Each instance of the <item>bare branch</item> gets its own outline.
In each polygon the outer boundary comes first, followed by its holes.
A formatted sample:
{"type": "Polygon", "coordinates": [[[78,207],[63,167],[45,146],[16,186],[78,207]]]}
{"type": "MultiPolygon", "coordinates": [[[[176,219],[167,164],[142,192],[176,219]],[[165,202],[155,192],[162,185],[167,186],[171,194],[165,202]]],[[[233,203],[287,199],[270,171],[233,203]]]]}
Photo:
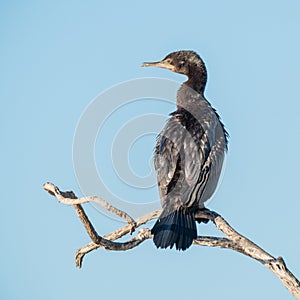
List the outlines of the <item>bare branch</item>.
{"type": "Polygon", "coordinates": [[[218,229],[226,235],[228,239],[238,245],[242,246],[242,253],[260,261],[274,259],[274,257],[269,254],[262,249],[254,243],[240,234],[230,226],[228,222],[218,214],[215,212],[206,209],[196,214],[196,218],[205,218],[211,220],[215,224],[218,229]]]}
{"type": "MultiPolygon", "coordinates": [[[[78,199],[72,191],[62,192],[54,185],[47,182],[44,186],[45,190],[56,197],[59,202],[69,205],[73,205],[79,217],[92,241],[76,251],[76,255],[75,259],[77,267],[81,267],[84,256],[88,253],[100,247],[109,250],[114,250],[121,251],[134,248],[147,239],[152,239],[151,230],[147,228],[143,228],[139,230],[137,235],[125,242],[112,242],[118,239],[151,220],[158,218],[162,210],[157,210],[146,214],[140,217],[135,220],[126,213],[112,206],[103,200],[95,196],[80,198],[78,199]],[[98,203],[109,211],[114,213],[128,222],[128,224],[109,234],[104,235],[103,237],[98,234],[89,220],[81,205],[88,202],[94,202],[98,203]]],[[[300,299],[300,283],[296,277],[289,271],[282,257],[275,258],[257,245],[233,229],[225,219],[217,213],[208,209],[204,209],[197,212],[194,216],[198,219],[204,219],[212,221],[216,226],[226,237],[222,237],[198,236],[193,243],[197,245],[223,248],[226,249],[231,249],[250,257],[261,263],[274,273],[296,299],[300,299]]]]}
{"type": "Polygon", "coordinates": [[[135,221],[127,214],[115,208],[99,198],[93,196],[91,197],[77,198],[75,194],[71,191],[64,192],[60,191],[58,187],[51,183],[46,183],[43,187],[47,192],[56,197],[59,202],[68,205],[73,205],[79,217],[92,241],[92,242],[82,247],[76,251],[75,261],[77,267],[81,267],[84,255],[100,247],[102,247],[108,250],[127,250],[135,247],[150,237],[150,231],[146,229],[140,230],[137,236],[124,243],[111,242],[133,231],[133,226],[135,228],[139,227],[149,221],[156,218],[160,215],[161,209],[147,214],[139,218],[135,221]],[[85,213],[81,205],[83,203],[87,203],[89,202],[96,202],[98,203],[110,211],[115,213],[119,216],[123,216],[129,223],[123,227],[103,237],[98,235],[92,224],[85,213]],[[102,200],[99,203],[98,199],[102,200]]]}
{"type": "Polygon", "coordinates": [[[235,251],[239,252],[252,258],[258,261],[264,265],[274,273],[282,282],[285,286],[296,299],[300,299],[300,283],[298,279],[288,270],[282,257],[275,258],[257,245],[245,237],[240,234],[230,226],[228,222],[215,212],[207,210],[199,212],[196,217],[206,218],[205,217],[207,213],[207,218],[213,221],[217,228],[225,234],[228,238],[199,237],[193,243],[200,245],[231,249],[235,251]]]}
{"type": "MultiPolygon", "coordinates": [[[[87,244],[76,251],[76,252],[75,260],[77,268],[82,266],[82,261],[85,255],[90,252],[99,248],[101,245],[92,242],[88,244],[87,244]]],[[[118,239],[125,235],[129,233],[130,233],[131,228],[129,223],[123,227],[113,232],[106,235],[104,235],[104,238],[111,241],[118,239]]],[[[136,228],[137,228],[151,220],[158,218],[161,212],[161,210],[157,210],[150,213],[148,213],[136,219],[136,228]]]]}
{"type": "Polygon", "coordinates": [[[83,204],[85,203],[92,202],[97,203],[109,211],[124,219],[129,223],[135,223],[135,220],[126,213],[114,207],[102,199],[96,196],[92,196],[80,198],[77,198],[73,192],[71,191],[65,192],[61,192],[54,184],[47,182],[49,183],[44,184],[43,186],[46,191],[56,197],[58,201],[64,204],[69,205],[83,204]]]}

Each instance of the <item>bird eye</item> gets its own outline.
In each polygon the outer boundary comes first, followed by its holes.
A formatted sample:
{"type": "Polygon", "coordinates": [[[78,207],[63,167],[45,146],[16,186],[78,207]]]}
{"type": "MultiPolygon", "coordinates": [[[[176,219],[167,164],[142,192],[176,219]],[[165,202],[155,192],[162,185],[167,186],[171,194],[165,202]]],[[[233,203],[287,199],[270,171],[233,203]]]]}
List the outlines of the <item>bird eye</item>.
{"type": "Polygon", "coordinates": [[[171,64],[172,60],[171,58],[167,58],[166,61],[167,63],[171,64]]]}
{"type": "Polygon", "coordinates": [[[180,66],[178,67],[182,67],[185,63],[185,61],[183,60],[181,61],[180,61],[178,65],[180,66]]]}

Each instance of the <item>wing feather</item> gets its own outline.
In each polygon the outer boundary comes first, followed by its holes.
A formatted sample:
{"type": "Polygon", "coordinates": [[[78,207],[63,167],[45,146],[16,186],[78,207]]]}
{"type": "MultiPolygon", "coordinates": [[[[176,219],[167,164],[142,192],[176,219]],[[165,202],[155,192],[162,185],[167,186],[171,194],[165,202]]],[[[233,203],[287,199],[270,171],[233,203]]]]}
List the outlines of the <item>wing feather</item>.
{"type": "Polygon", "coordinates": [[[158,185],[161,198],[167,195],[171,188],[178,184],[178,180],[181,175],[181,181],[179,182],[185,186],[184,190],[180,190],[182,195],[187,193],[186,197],[182,197],[181,202],[187,202],[191,199],[189,198],[201,176],[203,166],[209,154],[210,146],[208,136],[201,125],[191,114],[184,110],[179,110],[171,114],[173,115],[168,121],[163,130],[159,136],[156,147],[155,160],[155,167],[157,174],[158,185]]]}
{"type": "Polygon", "coordinates": [[[184,136],[184,129],[180,123],[172,116],[168,121],[163,130],[160,134],[157,141],[154,162],[157,175],[159,190],[161,197],[167,195],[171,181],[174,180],[175,172],[180,160],[179,154],[182,143],[184,136]]]}

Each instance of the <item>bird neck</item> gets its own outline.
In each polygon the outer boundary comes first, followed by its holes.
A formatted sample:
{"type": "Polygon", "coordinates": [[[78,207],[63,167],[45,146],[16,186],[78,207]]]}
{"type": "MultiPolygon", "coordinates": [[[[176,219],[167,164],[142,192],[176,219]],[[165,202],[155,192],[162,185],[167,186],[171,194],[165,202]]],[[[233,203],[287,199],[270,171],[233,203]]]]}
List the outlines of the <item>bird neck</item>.
{"type": "Polygon", "coordinates": [[[199,100],[201,99],[205,99],[204,94],[204,92],[207,80],[207,74],[206,69],[204,63],[201,66],[194,69],[190,70],[190,74],[188,76],[188,80],[182,84],[178,91],[177,98],[177,107],[180,108],[187,108],[190,106],[198,105],[199,100]]]}
{"type": "Polygon", "coordinates": [[[200,80],[196,80],[193,78],[189,78],[184,84],[191,88],[192,89],[196,92],[202,95],[201,96],[205,95],[204,94],[205,86],[206,82],[203,82],[205,83],[198,81],[200,80]]]}
{"type": "Polygon", "coordinates": [[[183,83],[180,87],[177,94],[177,107],[178,109],[182,109],[189,110],[191,106],[192,107],[197,106],[199,103],[200,99],[205,99],[203,94],[205,86],[201,86],[196,83],[192,82],[189,78],[189,80],[183,83]]]}
{"type": "Polygon", "coordinates": [[[194,90],[202,96],[204,96],[204,92],[207,80],[207,73],[205,67],[195,70],[189,77],[188,75],[188,80],[184,83],[188,86],[194,90]]]}

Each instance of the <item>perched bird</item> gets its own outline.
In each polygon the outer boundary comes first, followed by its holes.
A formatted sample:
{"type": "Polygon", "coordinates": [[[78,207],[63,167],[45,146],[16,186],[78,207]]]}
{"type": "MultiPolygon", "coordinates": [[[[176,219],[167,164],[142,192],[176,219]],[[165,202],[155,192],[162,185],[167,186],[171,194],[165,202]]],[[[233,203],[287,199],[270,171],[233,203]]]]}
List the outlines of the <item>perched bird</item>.
{"type": "Polygon", "coordinates": [[[163,60],[157,62],[146,62],[141,65],[165,68],[188,77],[187,81],[182,84],[178,91],[177,98],[177,110],[172,113],[161,133],[159,134],[155,150],[154,162],[157,175],[158,185],[162,207],[162,212],[151,231],[154,236],[154,243],[159,248],[171,248],[175,245],[177,250],[186,250],[197,236],[195,212],[204,208],[204,203],[213,195],[218,183],[227,146],[227,133],[216,111],[204,97],[204,92],[207,80],[207,71],[204,63],[198,54],[193,51],[179,51],[168,54],[163,60]]]}

